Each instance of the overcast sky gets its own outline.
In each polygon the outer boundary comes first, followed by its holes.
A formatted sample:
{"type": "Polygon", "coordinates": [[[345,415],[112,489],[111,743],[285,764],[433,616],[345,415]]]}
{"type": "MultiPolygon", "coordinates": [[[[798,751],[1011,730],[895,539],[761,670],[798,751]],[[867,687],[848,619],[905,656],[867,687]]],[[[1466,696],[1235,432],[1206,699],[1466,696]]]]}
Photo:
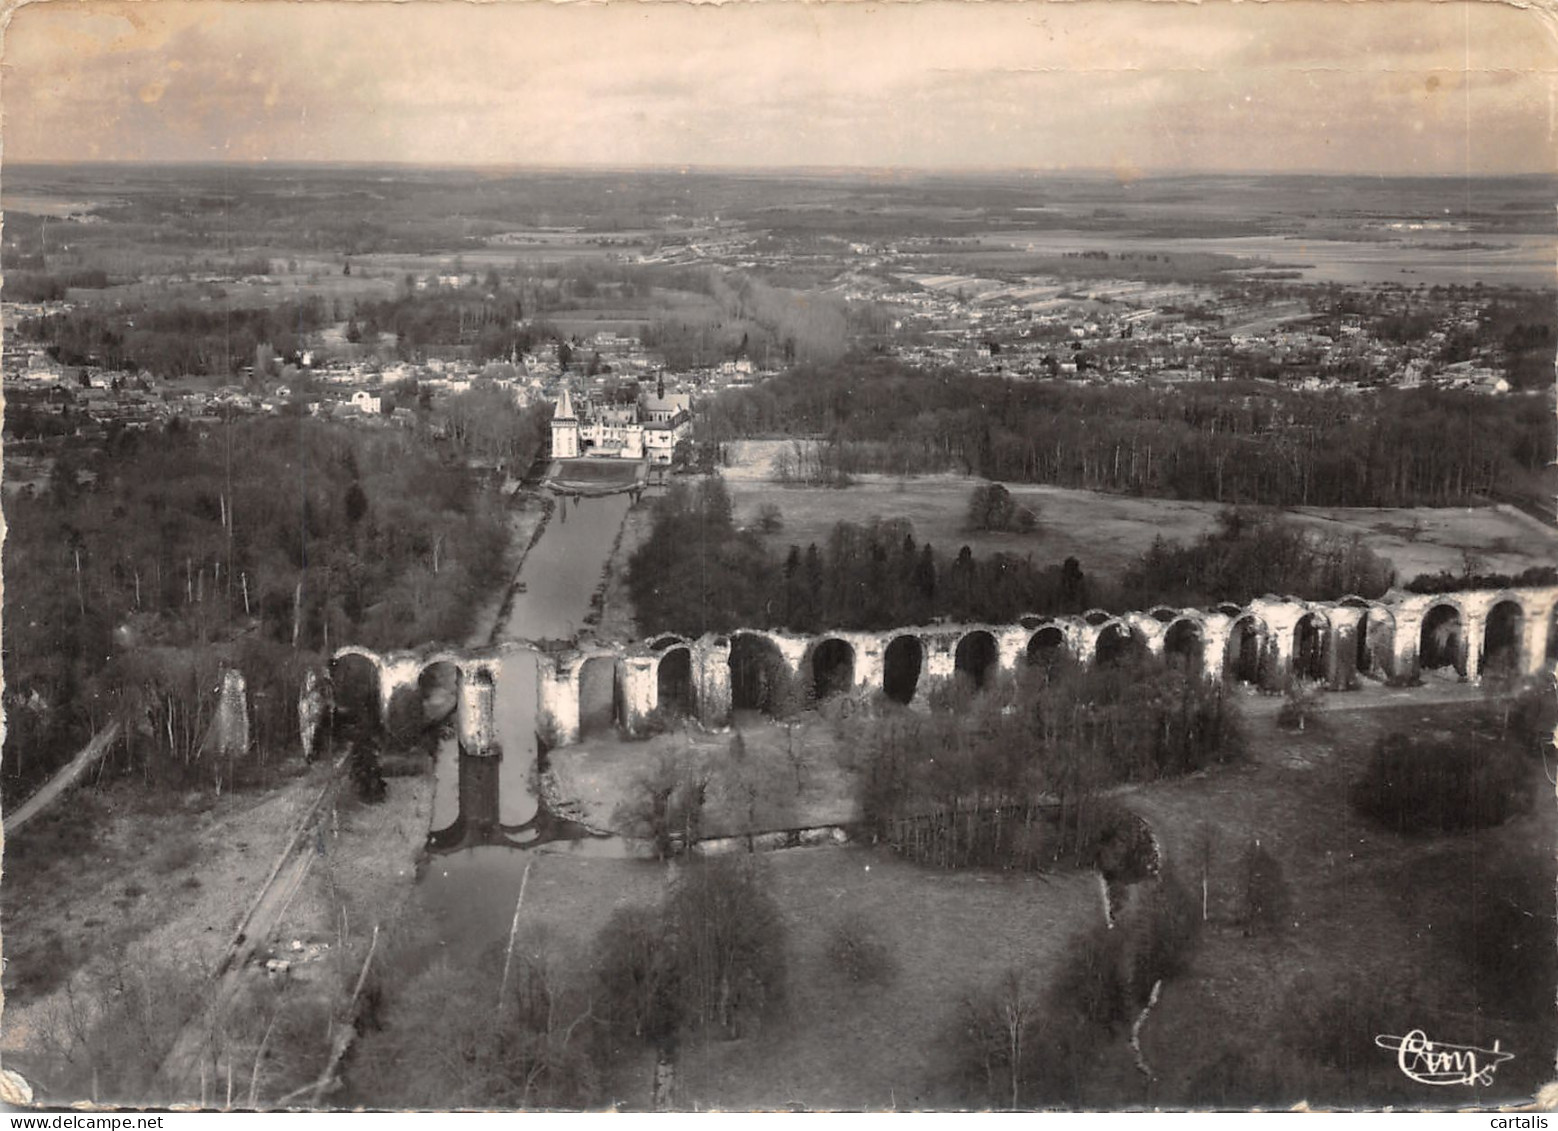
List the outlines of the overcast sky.
{"type": "Polygon", "coordinates": [[[1554,25],[1536,12],[1494,3],[1369,2],[1175,3],[1122,0],[991,3],[790,3],[774,0],[718,6],[615,0],[610,4],[180,0],[53,0],[17,10],[6,34],[2,79],[4,160],[329,161],[544,165],[858,166],[944,168],[1288,170],[1442,174],[1553,171],[1558,98],[1554,25]]]}

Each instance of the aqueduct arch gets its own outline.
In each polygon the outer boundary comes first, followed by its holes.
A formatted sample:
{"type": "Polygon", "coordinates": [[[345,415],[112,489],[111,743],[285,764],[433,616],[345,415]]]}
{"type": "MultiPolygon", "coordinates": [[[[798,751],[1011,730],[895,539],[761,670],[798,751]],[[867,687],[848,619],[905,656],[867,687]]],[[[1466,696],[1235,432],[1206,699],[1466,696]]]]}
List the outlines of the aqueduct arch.
{"type": "Polygon", "coordinates": [[[381,717],[386,714],[381,683],[380,667],[375,656],[356,649],[336,654],[331,663],[331,678],[336,712],[355,720],[385,721],[381,717]]]}
{"type": "Polygon", "coordinates": [[[1389,678],[1393,673],[1392,659],[1394,654],[1395,618],[1388,608],[1371,602],[1365,609],[1356,630],[1354,663],[1356,671],[1377,679],[1389,678]]]}
{"type": "Polygon", "coordinates": [[[910,704],[916,696],[925,662],[925,648],[919,637],[909,634],[894,636],[883,652],[883,665],[884,669],[883,690],[889,699],[905,705],[910,704]]]}
{"type": "Polygon", "coordinates": [[[979,629],[964,634],[957,644],[954,656],[954,671],[967,678],[976,690],[984,688],[988,683],[997,665],[999,651],[995,636],[987,630],[979,629]]]}
{"type": "Polygon", "coordinates": [[[836,637],[829,637],[819,642],[812,652],[810,662],[811,687],[815,699],[819,701],[841,694],[848,694],[855,687],[855,650],[852,645],[836,637]]]}
{"type": "Polygon", "coordinates": [[[1329,654],[1333,631],[1330,619],[1317,610],[1305,611],[1294,627],[1292,654],[1292,671],[1296,678],[1313,682],[1327,682],[1332,676],[1329,654]]]}
{"type": "Polygon", "coordinates": [[[1165,658],[1172,664],[1182,667],[1188,674],[1199,676],[1206,674],[1206,635],[1205,626],[1199,618],[1182,616],[1168,624],[1164,639],[1165,658]]]}
{"type": "Polygon", "coordinates": [[[582,736],[611,731],[620,720],[620,698],[617,683],[617,665],[613,656],[597,655],[586,658],[579,668],[579,728],[582,736]]]}
{"type": "Polygon", "coordinates": [[[695,713],[697,704],[693,674],[691,649],[683,643],[667,649],[660,657],[656,666],[656,703],[658,708],[667,714],[679,717],[691,716],[695,713]]]}
{"type": "Polygon", "coordinates": [[[1418,648],[1419,669],[1423,671],[1453,668],[1462,679],[1467,675],[1466,635],[1461,608],[1455,603],[1443,601],[1432,606],[1422,618],[1418,648]]]}
{"type": "Polygon", "coordinates": [[[1145,657],[1148,653],[1146,642],[1141,633],[1122,619],[1112,619],[1099,629],[1093,652],[1093,662],[1095,666],[1104,667],[1125,665],[1145,657]]]}
{"type": "Polygon", "coordinates": [[[1506,598],[1499,600],[1489,611],[1486,618],[1482,648],[1482,673],[1501,677],[1515,675],[1524,670],[1525,611],[1517,600],[1506,598]]]}
{"type": "Polygon", "coordinates": [[[1025,649],[1026,660],[1029,665],[1049,670],[1069,656],[1068,643],[1064,629],[1059,624],[1049,624],[1038,628],[1031,636],[1025,649]]]}
{"type": "Polygon", "coordinates": [[[1269,646],[1270,632],[1263,620],[1255,613],[1246,613],[1234,621],[1228,641],[1225,667],[1233,680],[1259,687],[1264,682],[1266,654],[1269,646]]]}
{"type": "Polygon", "coordinates": [[[773,640],[766,635],[750,632],[739,632],[732,635],[728,662],[731,706],[736,710],[754,710],[774,717],[785,709],[784,697],[788,691],[788,671],[783,654],[773,640]]]}
{"type": "MultiPolygon", "coordinates": [[[[782,714],[798,705],[796,692],[809,687],[821,695],[876,695],[909,706],[924,707],[929,693],[961,677],[979,688],[1028,664],[1052,664],[1064,657],[1102,665],[1124,662],[1134,654],[1161,652],[1168,662],[1194,666],[1198,654],[1204,674],[1275,689],[1294,674],[1338,689],[1353,685],[1353,675],[1410,678],[1420,670],[1453,665],[1461,677],[1475,682],[1483,673],[1533,675],[1558,658],[1558,586],[1439,595],[1392,593],[1381,599],[1310,602],[1266,596],[1246,606],[1220,605],[1213,611],[1157,609],[1114,617],[1098,609],[1078,618],[1024,617],[1019,625],[937,625],[880,633],[838,632],[812,637],[750,630],[692,640],[670,634],[636,645],[541,651],[519,644],[464,651],[376,653],[354,645],[339,649],[331,661],[338,700],[356,698],[360,712],[371,712],[376,698],[380,722],[387,722],[392,701],[410,691],[424,704],[455,675],[461,745],[469,752],[496,753],[491,713],[497,673],[508,653],[536,652],[538,717],[553,721],[558,742],[573,742],[592,729],[635,728],[656,711],[687,714],[720,725],[734,708],[782,714]]],[[[316,680],[305,694],[320,696],[316,680]]],[[[300,718],[313,716],[300,702],[300,718]]]]}

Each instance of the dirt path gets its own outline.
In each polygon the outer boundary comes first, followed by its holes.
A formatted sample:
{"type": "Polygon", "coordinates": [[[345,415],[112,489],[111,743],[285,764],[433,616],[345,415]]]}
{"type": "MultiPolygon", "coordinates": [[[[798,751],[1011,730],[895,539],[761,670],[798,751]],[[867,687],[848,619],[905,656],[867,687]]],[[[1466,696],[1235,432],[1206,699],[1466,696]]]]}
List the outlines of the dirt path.
{"type": "Polygon", "coordinates": [[[315,858],[307,835],[335,798],[342,779],[343,760],[300,819],[220,961],[206,1007],[187,1023],[158,1071],[158,1098],[170,1102],[185,1101],[200,1094],[200,1067],[209,1045],[210,1034],[219,1026],[224,1011],[243,985],[249,961],[257,949],[271,936],[302,887],[315,858]]]}

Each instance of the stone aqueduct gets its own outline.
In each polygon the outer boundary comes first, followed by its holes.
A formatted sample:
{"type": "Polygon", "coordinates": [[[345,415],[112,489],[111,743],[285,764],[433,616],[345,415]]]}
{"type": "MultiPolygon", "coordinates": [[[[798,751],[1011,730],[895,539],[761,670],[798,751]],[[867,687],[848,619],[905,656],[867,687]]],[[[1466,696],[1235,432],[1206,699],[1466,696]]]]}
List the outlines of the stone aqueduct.
{"type": "Polygon", "coordinates": [[[806,687],[819,697],[885,695],[912,708],[926,708],[931,694],[962,676],[980,687],[995,675],[1012,675],[1023,665],[1064,655],[1082,663],[1107,663],[1132,650],[1173,659],[1212,678],[1282,687],[1291,677],[1336,691],[1356,688],[1361,674],[1376,679],[1412,680],[1425,668],[1454,668],[1462,680],[1478,683],[1491,667],[1516,676],[1536,675],[1550,665],[1558,648],[1558,586],[1420,595],[1393,591],[1377,601],[1354,597],[1333,601],[1269,598],[1207,610],[1160,607],[1144,612],[1049,617],[1025,616],[1013,625],[943,624],[878,632],[835,632],[816,636],[749,630],[690,639],[669,635],[634,645],[588,646],[548,652],[517,642],[484,649],[378,653],[352,645],[336,651],[334,665],[354,655],[371,663],[377,675],[380,715],[387,722],[395,695],[418,688],[424,673],[441,663],[458,672],[457,724],[462,750],[477,754],[497,752],[493,706],[498,670],[504,657],[523,651],[537,651],[537,718],[549,720],[556,744],[574,743],[591,730],[617,726],[633,731],[661,709],[695,716],[708,724],[725,723],[733,709],[773,710],[780,687],[806,687]]]}

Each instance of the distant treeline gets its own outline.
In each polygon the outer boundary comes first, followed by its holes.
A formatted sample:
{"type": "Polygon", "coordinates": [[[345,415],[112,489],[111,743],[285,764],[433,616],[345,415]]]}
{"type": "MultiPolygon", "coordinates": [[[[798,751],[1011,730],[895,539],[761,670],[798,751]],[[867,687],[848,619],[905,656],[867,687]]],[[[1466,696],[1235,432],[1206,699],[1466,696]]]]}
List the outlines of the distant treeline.
{"type": "Polygon", "coordinates": [[[128,432],[90,458],[61,454],[45,492],[8,497],[4,587],[6,734],[1,782],[8,800],[56,768],[87,735],[117,716],[126,721],[129,758],[150,777],[182,780],[199,771],[198,751],[218,657],[245,657],[257,747],[277,754],[296,732],[297,679],[306,660],[352,640],[382,648],[463,636],[476,601],[502,579],[507,527],[497,502],[462,468],[446,465],[400,430],[369,432],[303,419],[240,419],[202,436],[179,424],[144,440],[128,432]]]}
{"type": "Polygon", "coordinates": [[[283,358],[296,353],[303,336],[326,326],[330,313],[324,300],[314,296],[264,309],[204,309],[180,304],[163,307],[148,306],[128,314],[87,308],[20,321],[19,337],[50,343],[47,351],[63,364],[72,366],[92,364],[127,372],[147,369],[161,377],[204,375],[230,377],[255,364],[257,347],[264,342],[283,358]]]}
{"type": "Polygon", "coordinates": [[[70,288],[103,289],[111,285],[106,271],[93,269],[68,272],[62,274],[30,271],[15,271],[7,273],[5,280],[6,301],[19,302],[64,301],[70,288]]]}
{"type": "Polygon", "coordinates": [[[956,622],[1011,623],[1024,614],[1078,614],[1096,606],[1122,611],[1165,604],[1202,607],[1229,600],[1241,603],[1266,593],[1325,599],[1351,594],[1377,597],[1391,585],[1392,569],[1354,539],[1323,538],[1265,519],[1230,513],[1219,529],[1187,547],[1159,540],[1117,585],[1088,577],[1076,558],[1045,565],[1005,552],[977,558],[966,545],[950,554],[917,542],[909,520],[836,524],[824,545],[791,546],[782,561],[770,554],[758,532],[736,528],[724,482],[712,476],[692,487],[680,482],[656,503],[651,534],[629,560],[628,584],[641,632],[695,634],[746,627],[813,633],[834,629],[881,630],[945,617],[956,622]]]}
{"type": "Polygon", "coordinates": [[[712,440],[781,434],[821,436],[837,448],[842,471],[914,474],[954,470],[989,478],[1154,496],[1274,505],[1380,506],[1457,505],[1530,493],[1554,449],[1554,419],[1549,405],[1537,398],[1500,398],[1424,390],[1382,392],[1369,396],[1299,393],[1240,383],[1187,385],[1169,389],[1071,387],[914,369],[895,362],[853,358],[827,367],[801,367],[752,389],[725,390],[705,410],[704,427],[712,440]]]}

